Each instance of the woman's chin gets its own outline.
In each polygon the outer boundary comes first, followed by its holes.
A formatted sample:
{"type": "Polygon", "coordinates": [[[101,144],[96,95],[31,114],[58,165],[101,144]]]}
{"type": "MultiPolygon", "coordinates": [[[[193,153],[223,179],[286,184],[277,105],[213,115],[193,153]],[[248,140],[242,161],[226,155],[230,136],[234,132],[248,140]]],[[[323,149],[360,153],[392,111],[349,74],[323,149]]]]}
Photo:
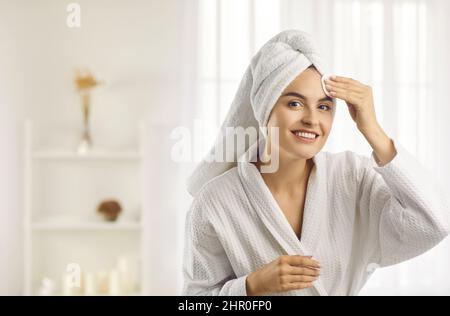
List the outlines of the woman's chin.
{"type": "Polygon", "coordinates": [[[286,149],[285,152],[290,154],[288,155],[291,156],[297,159],[309,159],[315,156],[320,150],[319,146],[316,145],[318,144],[299,144],[295,143],[297,144],[289,144],[289,146],[283,147],[286,149]]]}
{"type": "Polygon", "coordinates": [[[290,150],[287,150],[286,153],[288,153],[289,156],[294,159],[310,159],[316,155],[318,151],[314,150],[311,148],[300,148],[296,147],[298,148],[290,148],[290,150]]]}
{"type": "Polygon", "coordinates": [[[306,152],[298,153],[298,152],[294,154],[297,159],[307,159],[305,160],[313,158],[316,154],[316,152],[310,153],[312,152],[306,152]]]}

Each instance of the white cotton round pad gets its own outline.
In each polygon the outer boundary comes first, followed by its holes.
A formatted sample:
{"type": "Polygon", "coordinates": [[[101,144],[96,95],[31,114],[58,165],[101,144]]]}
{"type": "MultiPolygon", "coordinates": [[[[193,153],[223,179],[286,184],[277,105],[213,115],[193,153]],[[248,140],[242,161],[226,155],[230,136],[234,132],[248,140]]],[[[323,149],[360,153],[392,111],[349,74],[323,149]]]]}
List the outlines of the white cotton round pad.
{"type": "Polygon", "coordinates": [[[323,75],[321,79],[322,85],[322,87],[325,93],[328,97],[332,98],[332,97],[328,91],[327,90],[325,84],[325,79],[329,79],[332,75],[324,74],[326,75],[323,75]]]}

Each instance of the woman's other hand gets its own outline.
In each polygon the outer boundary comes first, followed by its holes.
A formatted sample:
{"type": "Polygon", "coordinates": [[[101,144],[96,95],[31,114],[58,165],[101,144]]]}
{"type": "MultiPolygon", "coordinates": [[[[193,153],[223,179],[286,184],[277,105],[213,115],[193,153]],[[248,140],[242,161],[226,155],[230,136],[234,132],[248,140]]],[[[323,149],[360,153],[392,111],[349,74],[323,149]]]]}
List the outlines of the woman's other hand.
{"type": "Polygon", "coordinates": [[[292,255],[294,256],[285,255],[280,257],[256,271],[252,273],[246,278],[247,296],[260,295],[302,289],[312,287],[312,283],[316,280],[320,274],[320,263],[309,256],[292,255]]]}

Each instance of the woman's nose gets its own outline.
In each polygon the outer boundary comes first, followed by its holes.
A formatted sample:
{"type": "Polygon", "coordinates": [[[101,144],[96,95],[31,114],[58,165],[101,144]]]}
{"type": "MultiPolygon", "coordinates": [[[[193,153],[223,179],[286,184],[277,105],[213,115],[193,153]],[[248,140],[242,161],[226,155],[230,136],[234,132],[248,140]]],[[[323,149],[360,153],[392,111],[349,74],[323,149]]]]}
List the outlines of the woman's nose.
{"type": "Polygon", "coordinates": [[[301,121],[305,124],[312,126],[317,125],[318,123],[317,116],[316,112],[311,110],[307,110],[303,112],[302,115],[301,121]]]}

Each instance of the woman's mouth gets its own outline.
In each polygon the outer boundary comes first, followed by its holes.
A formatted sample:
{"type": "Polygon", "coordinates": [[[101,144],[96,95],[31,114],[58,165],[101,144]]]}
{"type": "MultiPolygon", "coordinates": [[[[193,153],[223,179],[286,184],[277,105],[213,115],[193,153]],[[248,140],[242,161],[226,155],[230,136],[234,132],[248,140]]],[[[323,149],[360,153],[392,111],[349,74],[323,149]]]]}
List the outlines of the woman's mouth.
{"type": "Polygon", "coordinates": [[[302,142],[305,143],[312,143],[316,141],[319,137],[320,135],[314,133],[310,133],[299,131],[291,131],[291,132],[297,140],[302,142]]]}

